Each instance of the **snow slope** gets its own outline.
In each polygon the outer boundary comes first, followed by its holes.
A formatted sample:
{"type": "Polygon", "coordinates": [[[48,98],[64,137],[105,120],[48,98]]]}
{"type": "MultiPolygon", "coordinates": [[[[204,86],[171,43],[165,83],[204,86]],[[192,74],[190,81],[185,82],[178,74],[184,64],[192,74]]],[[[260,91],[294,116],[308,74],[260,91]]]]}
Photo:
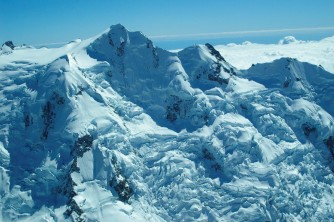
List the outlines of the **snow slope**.
{"type": "Polygon", "coordinates": [[[333,221],[334,208],[333,193],[334,122],[333,108],[329,102],[332,97],[333,76],[317,66],[286,58],[266,64],[256,65],[246,71],[239,71],[210,44],[196,46],[174,53],[158,48],[140,32],[130,32],[120,25],[114,25],[100,35],[87,40],[72,42],[60,48],[50,49],[17,48],[0,56],[0,218],[5,221],[251,221],[333,221]]]}
{"type": "Polygon", "coordinates": [[[333,116],[334,116],[334,105],[332,101],[334,97],[334,75],[326,71],[321,67],[312,65],[308,63],[297,61],[299,60],[288,58],[282,58],[269,63],[253,65],[251,68],[243,72],[242,76],[249,79],[253,80],[266,86],[266,88],[274,88],[279,90],[282,94],[296,99],[302,97],[312,101],[313,100],[333,116]]]}
{"type": "Polygon", "coordinates": [[[334,65],[333,61],[334,55],[334,36],[323,39],[319,41],[300,41],[291,36],[288,36],[281,40],[280,40],[278,44],[257,44],[248,42],[240,45],[236,44],[220,45],[214,47],[234,66],[239,69],[246,69],[250,68],[252,64],[271,62],[282,57],[288,57],[295,58],[303,62],[307,62],[317,66],[320,65],[328,72],[334,73],[334,65]]]}

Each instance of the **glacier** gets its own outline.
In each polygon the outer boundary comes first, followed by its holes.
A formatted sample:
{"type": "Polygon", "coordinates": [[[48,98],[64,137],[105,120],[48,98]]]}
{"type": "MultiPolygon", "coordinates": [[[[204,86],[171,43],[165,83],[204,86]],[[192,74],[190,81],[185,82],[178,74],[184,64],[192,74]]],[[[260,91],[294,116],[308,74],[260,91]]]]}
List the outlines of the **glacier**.
{"type": "Polygon", "coordinates": [[[192,46],[176,52],[172,52],[156,47],[152,41],[140,32],[131,32],[118,23],[101,34],[86,40],[76,40],[58,48],[8,47],[3,45],[0,56],[0,220],[7,221],[304,221],[334,221],[334,175],[334,108],[332,100],[334,91],[334,75],[321,67],[295,59],[283,57],[268,63],[256,64],[245,70],[240,70],[228,62],[224,54],[209,44],[192,46]]]}

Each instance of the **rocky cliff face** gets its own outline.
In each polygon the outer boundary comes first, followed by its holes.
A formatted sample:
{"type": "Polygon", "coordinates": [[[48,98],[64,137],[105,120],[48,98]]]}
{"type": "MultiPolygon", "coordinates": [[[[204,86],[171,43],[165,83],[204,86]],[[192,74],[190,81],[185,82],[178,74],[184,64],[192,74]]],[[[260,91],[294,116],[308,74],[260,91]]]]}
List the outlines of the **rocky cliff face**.
{"type": "Polygon", "coordinates": [[[246,71],[238,71],[210,44],[189,47],[177,53],[172,53],[154,46],[153,42],[139,32],[130,32],[120,25],[115,25],[100,36],[54,49],[40,49],[24,48],[15,50],[10,54],[0,54],[0,73],[0,171],[1,217],[3,221],[37,221],[41,220],[56,221],[123,221],[232,221],[318,220],[331,220],[333,213],[333,146],[334,130],[333,109],[330,102],[333,83],[332,75],[315,66],[287,58],[255,66],[246,71]]]}

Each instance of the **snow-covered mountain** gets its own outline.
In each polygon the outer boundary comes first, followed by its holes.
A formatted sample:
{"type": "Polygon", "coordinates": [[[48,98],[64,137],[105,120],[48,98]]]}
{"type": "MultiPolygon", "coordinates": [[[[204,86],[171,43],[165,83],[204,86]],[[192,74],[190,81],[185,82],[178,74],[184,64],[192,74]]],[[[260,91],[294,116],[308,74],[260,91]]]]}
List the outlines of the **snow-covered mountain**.
{"type": "Polygon", "coordinates": [[[271,63],[255,65],[248,70],[240,71],[234,67],[210,44],[194,46],[175,53],[158,48],[140,32],[130,32],[120,25],[114,25],[101,35],[83,41],[77,40],[59,48],[3,47],[0,56],[0,209],[2,221],[306,221],[333,221],[334,210],[334,178],[333,174],[334,140],[333,75],[319,67],[288,58],[277,60],[271,63]]]}

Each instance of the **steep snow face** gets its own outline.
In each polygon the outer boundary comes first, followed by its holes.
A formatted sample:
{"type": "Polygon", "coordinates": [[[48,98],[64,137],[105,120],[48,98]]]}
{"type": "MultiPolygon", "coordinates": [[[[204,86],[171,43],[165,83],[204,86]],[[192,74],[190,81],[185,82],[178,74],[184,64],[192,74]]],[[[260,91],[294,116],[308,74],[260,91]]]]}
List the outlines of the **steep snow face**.
{"type": "Polygon", "coordinates": [[[253,65],[251,68],[244,72],[243,76],[247,78],[263,84],[268,88],[280,90],[281,93],[292,98],[305,98],[315,101],[328,112],[332,115],[334,115],[334,105],[331,98],[334,98],[334,75],[325,71],[322,67],[310,65],[309,63],[303,63],[291,58],[283,58],[270,63],[253,65]]]}
{"type": "MultiPolygon", "coordinates": [[[[97,39],[89,46],[87,51],[90,56],[98,60],[107,62],[107,81],[112,85],[110,86],[120,94],[124,95],[131,101],[142,107],[158,123],[178,131],[185,128],[192,131],[204,125],[208,120],[208,114],[203,115],[202,111],[207,110],[207,106],[211,106],[209,100],[202,91],[216,87],[225,87],[227,84],[231,75],[236,73],[234,70],[213,47],[201,46],[187,49],[179,53],[180,58],[175,54],[161,49],[154,46],[152,42],[139,32],[129,32],[121,25],[111,26],[110,30],[97,39]],[[195,77],[195,75],[203,75],[203,77],[195,77]],[[192,54],[197,54],[197,57],[193,57],[192,54]]],[[[106,67],[103,67],[103,71],[106,72],[106,67]]]]}
{"type": "Polygon", "coordinates": [[[332,195],[334,191],[333,183],[334,131],[333,108],[331,104],[333,80],[331,74],[316,66],[286,58],[266,64],[260,64],[241,72],[228,63],[214,47],[208,44],[186,48],[176,54],[155,47],[152,42],[139,32],[130,32],[120,25],[115,25],[99,36],[84,41],[76,41],[57,49],[47,49],[15,48],[12,53],[0,55],[0,216],[3,221],[108,221],[112,218],[117,221],[326,221],[332,221],[334,205],[332,195]]]}
{"type": "MultiPolygon", "coordinates": [[[[87,51],[90,56],[100,61],[106,61],[108,67],[106,80],[110,83],[112,88],[122,95],[126,96],[130,101],[134,102],[144,108],[157,121],[161,121],[166,114],[166,110],[170,103],[175,102],[170,100],[185,100],[189,99],[194,92],[187,81],[188,76],[184,71],[176,55],[155,47],[152,42],[139,32],[129,32],[121,25],[111,26],[109,31],[93,42],[89,47],[87,51]]],[[[174,122],[181,116],[180,114],[172,118],[174,122]]],[[[106,67],[102,67],[102,71],[106,72],[106,67]]],[[[161,124],[167,124],[163,120],[161,124]]]]}
{"type": "Polygon", "coordinates": [[[190,75],[189,81],[194,88],[199,88],[204,90],[213,88],[214,87],[220,87],[225,88],[229,81],[231,75],[236,75],[236,69],[226,62],[225,60],[217,50],[215,50],[213,46],[209,44],[205,45],[199,45],[187,48],[177,53],[186,72],[190,75]]]}

